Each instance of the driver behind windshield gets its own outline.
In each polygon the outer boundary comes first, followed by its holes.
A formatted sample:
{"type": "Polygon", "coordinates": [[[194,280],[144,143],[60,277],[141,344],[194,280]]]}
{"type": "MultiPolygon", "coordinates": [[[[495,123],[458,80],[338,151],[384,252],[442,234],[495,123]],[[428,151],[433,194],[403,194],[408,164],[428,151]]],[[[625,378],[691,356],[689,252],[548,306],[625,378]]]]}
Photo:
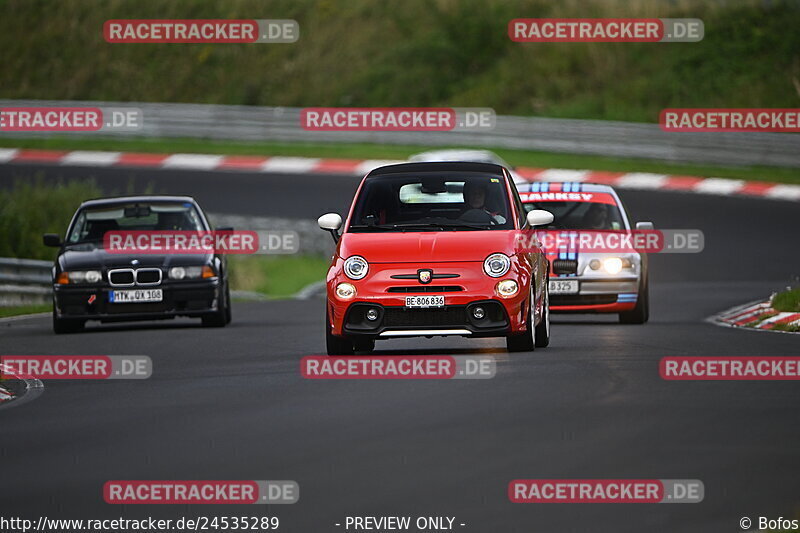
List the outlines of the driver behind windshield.
{"type": "Polygon", "coordinates": [[[491,211],[487,205],[488,183],[481,181],[471,180],[465,182],[463,190],[465,208],[460,218],[465,221],[470,222],[500,224],[504,224],[507,220],[497,212],[491,211]]]}
{"type": "Polygon", "coordinates": [[[591,205],[583,217],[583,224],[586,229],[606,229],[609,227],[608,222],[608,211],[603,204],[596,203],[591,205]]]}

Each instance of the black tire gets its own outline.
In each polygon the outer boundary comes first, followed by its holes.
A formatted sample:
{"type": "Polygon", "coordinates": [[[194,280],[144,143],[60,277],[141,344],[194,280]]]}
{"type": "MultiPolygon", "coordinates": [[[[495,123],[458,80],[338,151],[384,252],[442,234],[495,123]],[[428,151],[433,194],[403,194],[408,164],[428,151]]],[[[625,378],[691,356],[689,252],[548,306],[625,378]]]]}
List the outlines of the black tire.
{"type": "Polygon", "coordinates": [[[549,297],[549,276],[545,284],[544,300],[541,319],[535,330],[535,346],[539,348],[543,348],[548,346],[550,341],[550,320],[549,297]]]}
{"type": "Polygon", "coordinates": [[[536,330],[533,326],[532,312],[531,309],[534,302],[533,292],[531,295],[530,300],[528,305],[526,322],[527,328],[525,332],[506,336],[507,350],[509,352],[525,352],[534,351],[536,345],[535,340],[536,330]]]}
{"type": "Polygon", "coordinates": [[[85,321],[78,319],[66,319],[57,317],[54,308],[52,316],[52,323],[54,334],[66,334],[79,332],[84,329],[85,321]]]}
{"type": "Polygon", "coordinates": [[[375,339],[358,339],[353,341],[354,351],[357,352],[371,353],[375,347],[375,339]]]}
{"type": "Polygon", "coordinates": [[[225,289],[220,288],[220,294],[217,311],[212,312],[201,318],[202,326],[205,327],[224,327],[228,322],[229,312],[228,308],[230,304],[228,298],[230,297],[226,287],[225,289]]]}
{"type": "Polygon", "coordinates": [[[328,313],[326,310],[326,320],[325,324],[326,336],[326,347],[328,356],[347,355],[353,355],[354,351],[354,347],[353,342],[346,338],[333,335],[331,332],[330,321],[328,313]]]}
{"type": "Polygon", "coordinates": [[[232,305],[230,295],[229,285],[227,283],[225,292],[226,296],[226,304],[227,302],[226,308],[225,323],[230,324],[232,320],[232,305]]]}
{"type": "Polygon", "coordinates": [[[645,278],[640,288],[636,306],[630,311],[619,313],[619,322],[625,324],[645,324],[649,319],[649,281],[645,278]]]}

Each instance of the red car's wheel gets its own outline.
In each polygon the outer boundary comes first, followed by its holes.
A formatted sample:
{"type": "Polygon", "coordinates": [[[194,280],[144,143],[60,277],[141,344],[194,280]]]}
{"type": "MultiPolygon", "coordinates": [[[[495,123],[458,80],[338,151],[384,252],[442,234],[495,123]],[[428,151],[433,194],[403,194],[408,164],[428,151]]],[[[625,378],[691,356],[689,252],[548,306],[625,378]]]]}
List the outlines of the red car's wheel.
{"type": "Polygon", "coordinates": [[[527,307],[526,328],[525,332],[509,335],[506,338],[508,352],[513,352],[534,351],[536,344],[535,340],[536,330],[533,324],[532,306],[535,305],[535,300],[532,292],[527,307]]]}
{"type": "Polygon", "coordinates": [[[541,320],[535,329],[535,346],[541,348],[549,346],[550,336],[550,321],[549,298],[549,276],[545,284],[545,291],[543,297],[541,320]]]}

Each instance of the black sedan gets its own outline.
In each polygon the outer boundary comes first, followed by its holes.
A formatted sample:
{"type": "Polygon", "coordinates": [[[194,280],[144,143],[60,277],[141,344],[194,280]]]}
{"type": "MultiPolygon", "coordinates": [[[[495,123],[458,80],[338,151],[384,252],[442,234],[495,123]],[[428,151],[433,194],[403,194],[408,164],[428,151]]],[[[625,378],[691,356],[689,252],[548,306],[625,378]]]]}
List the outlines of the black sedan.
{"type": "Polygon", "coordinates": [[[131,196],[90,200],[82,203],[73,217],[64,240],[57,234],[44,234],[44,245],[60,248],[53,269],[53,328],[56,334],[80,331],[89,319],[104,322],[162,319],[184,316],[202,318],[202,326],[223,327],[231,321],[231,305],[228,281],[227,263],[224,256],[214,253],[184,254],[122,253],[105,250],[104,237],[108,231],[167,231],[209,232],[211,228],[205,215],[193,198],[182,196],[131,196]]]}

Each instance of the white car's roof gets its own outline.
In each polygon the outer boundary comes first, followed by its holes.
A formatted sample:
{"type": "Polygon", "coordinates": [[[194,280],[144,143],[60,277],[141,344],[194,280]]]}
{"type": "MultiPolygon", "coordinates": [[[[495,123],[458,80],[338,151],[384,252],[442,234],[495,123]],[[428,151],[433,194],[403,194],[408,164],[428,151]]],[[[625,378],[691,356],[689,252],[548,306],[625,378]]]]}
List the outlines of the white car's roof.
{"type": "Polygon", "coordinates": [[[478,162],[484,162],[498,164],[508,169],[515,184],[521,184],[527,182],[513,170],[510,165],[496,154],[488,150],[470,149],[444,149],[423,152],[410,156],[408,161],[418,162],[453,161],[478,162]]]}
{"type": "Polygon", "coordinates": [[[497,154],[487,150],[459,149],[445,149],[443,150],[435,150],[418,153],[409,157],[409,161],[420,162],[447,161],[462,161],[489,162],[508,166],[497,154]]]}

